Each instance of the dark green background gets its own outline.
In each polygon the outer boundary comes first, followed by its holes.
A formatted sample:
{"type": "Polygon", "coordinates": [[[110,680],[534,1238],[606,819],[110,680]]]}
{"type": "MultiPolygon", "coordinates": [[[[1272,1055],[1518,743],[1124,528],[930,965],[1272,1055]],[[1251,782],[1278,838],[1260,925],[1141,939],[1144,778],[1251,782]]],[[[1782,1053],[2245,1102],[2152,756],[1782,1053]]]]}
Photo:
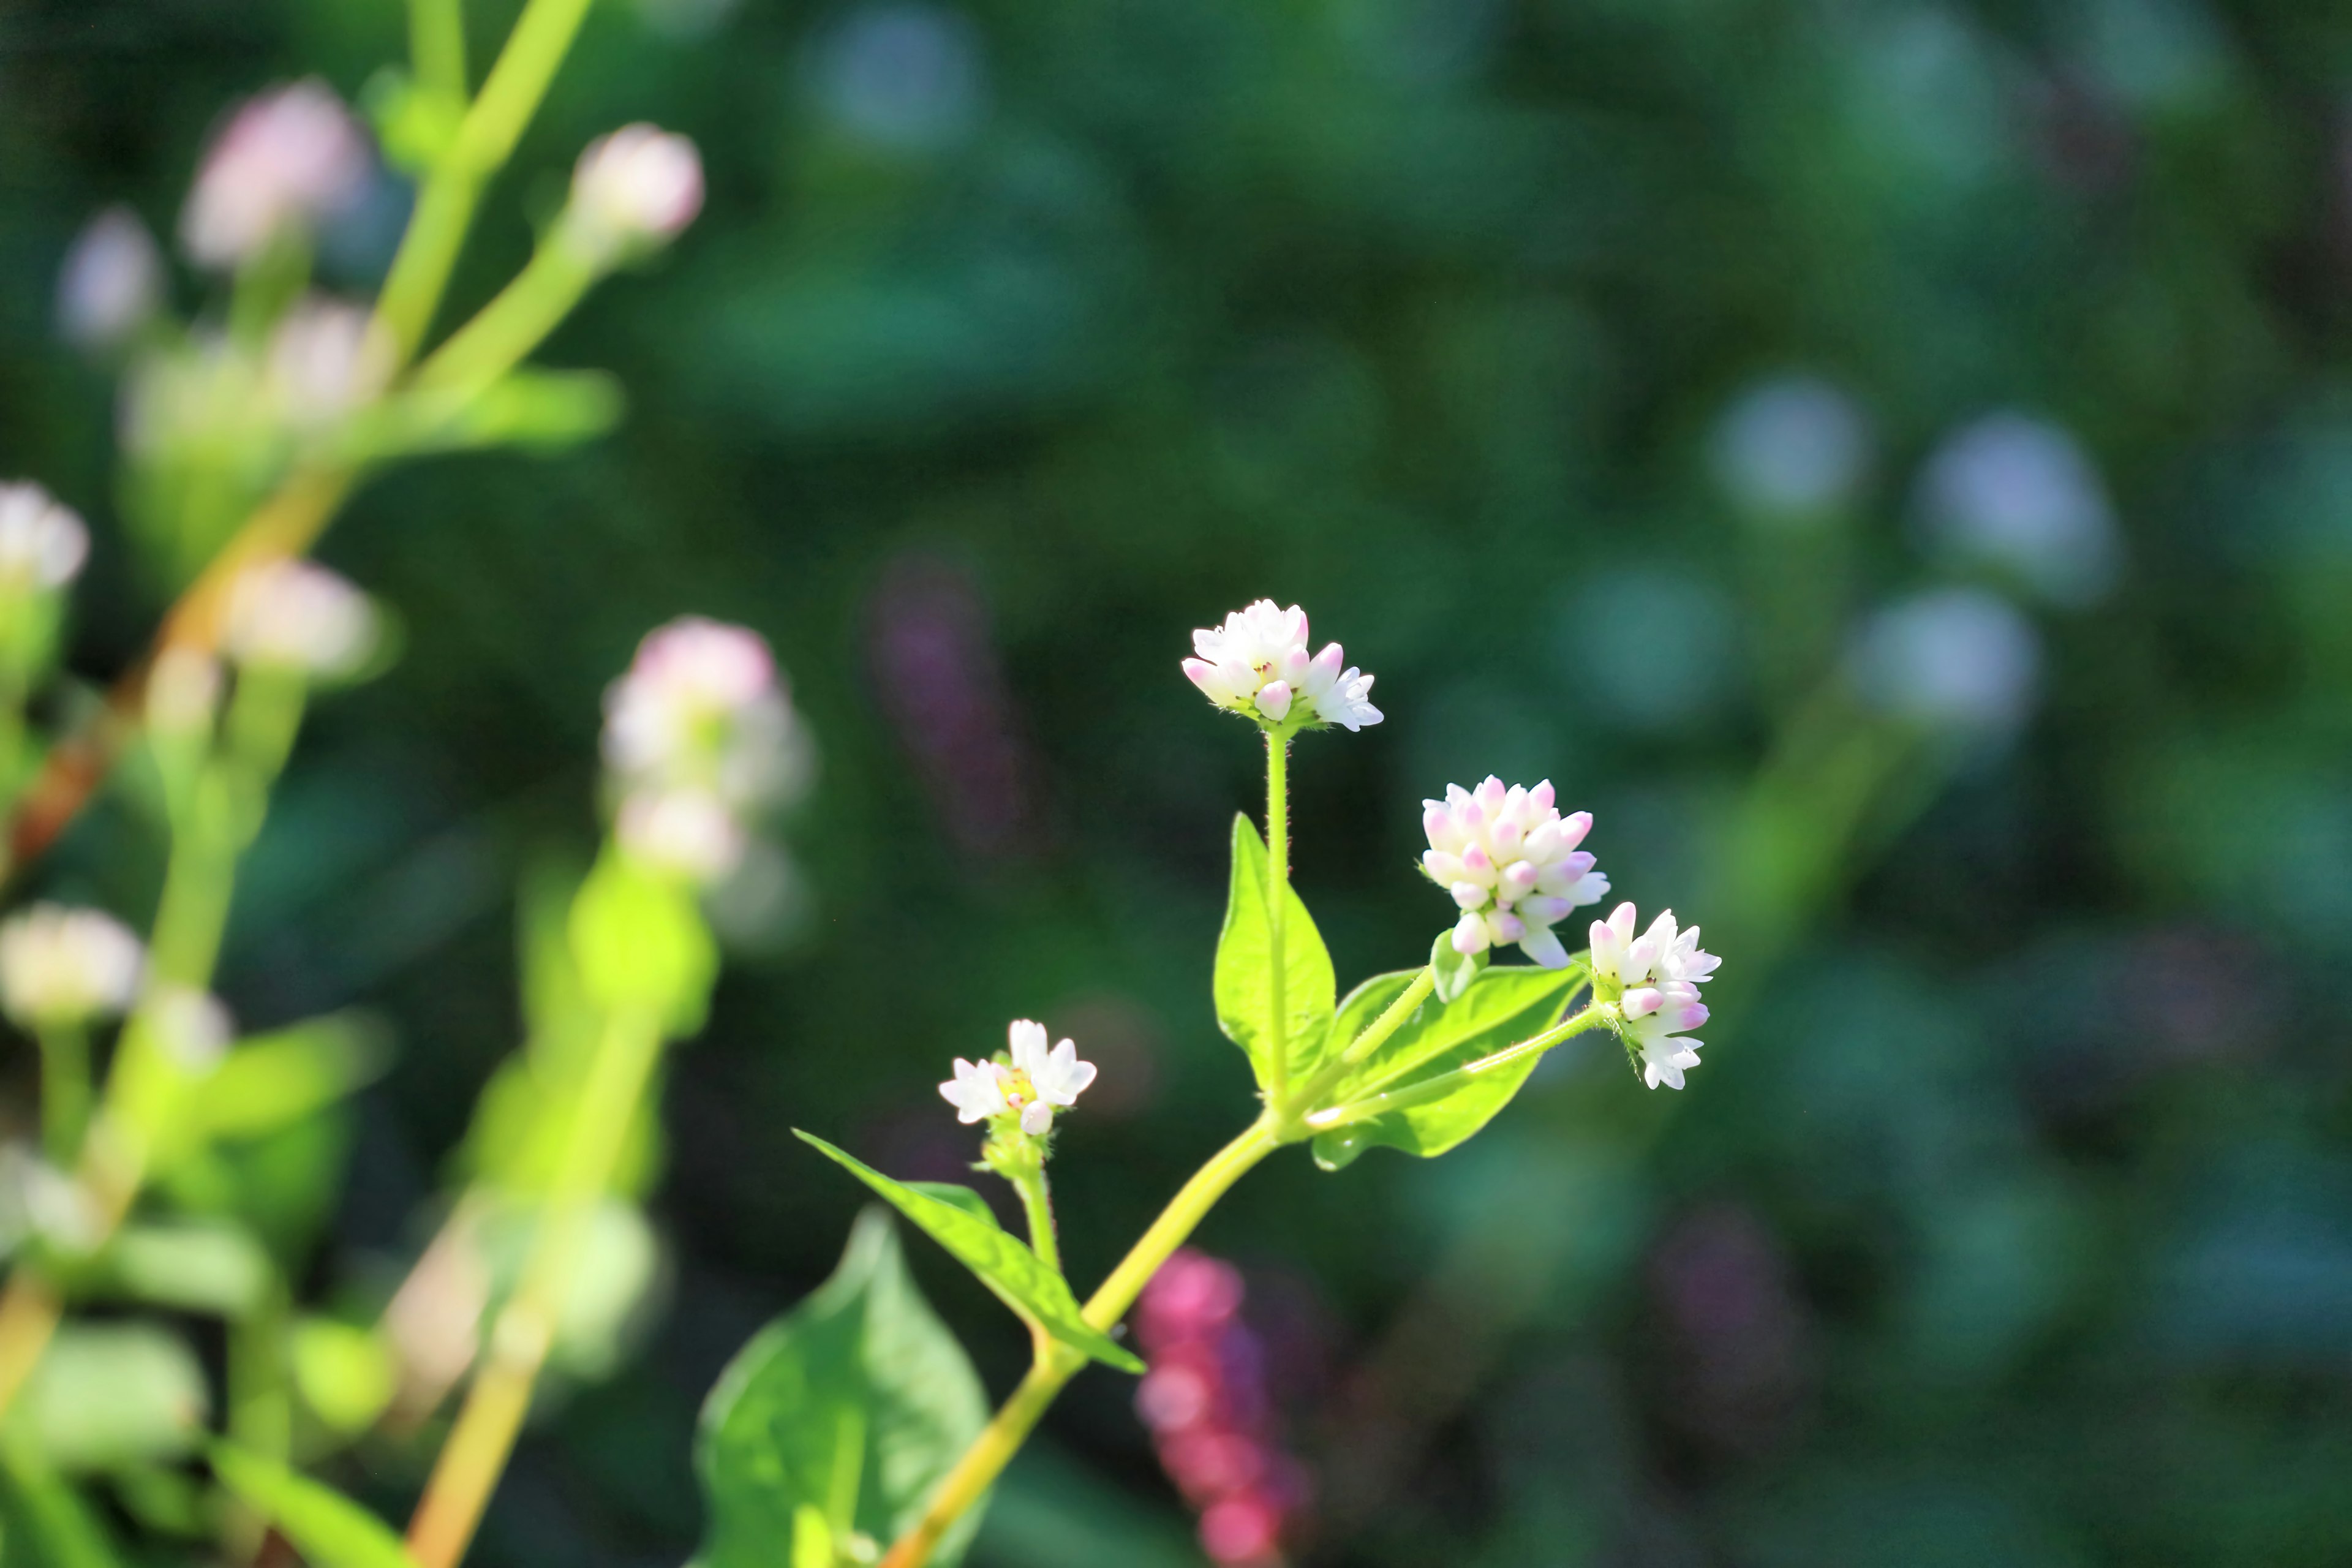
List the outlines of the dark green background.
{"type": "MultiPolygon", "coordinates": [[[[2352,955],[2352,435],[2345,329],[2352,286],[2352,10],[2303,0],[1795,5],[1756,0],[1011,0],[890,13],[919,48],[874,63],[875,10],[747,3],[713,34],[681,37],[607,0],[487,211],[454,297],[467,310],[518,265],[586,139],[637,117],[691,132],[709,166],[709,206],[670,258],[601,290],[541,357],[619,372],[633,409],[612,439],[561,457],[448,459],[373,484],[322,552],[398,608],[408,643],[390,676],[323,709],[256,858],[222,984],[255,1025],[360,999],[394,1021],[400,1065],[361,1105],[319,1289],[340,1289],[410,1244],[477,1088],[515,1037],[509,889],[535,855],[591,843],[597,696],[646,626],[688,609],[746,621],[773,639],[824,755],[821,787],[789,826],[814,903],[800,938],[731,971],[708,1035],[676,1058],[659,1215],[677,1252],[667,1315],[623,1378],[579,1395],[520,1455],[476,1560],[509,1564],[677,1562],[698,1529],[686,1453],[696,1404],[732,1349],[830,1268],[859,1194],[786,1133],[802,1124],[908,1176],[950,1175],[968,1144],[929,1085],[1023,1014],[1074,1034],[1105,1068],[1055,1165],[1074,1274],[1095,1279],[1183,1174],[1248,1115],[1244,1065],[1215,1034],[1206,995],[1230,813],[1260,806],[1254,741],[1177,675],[1189,630],[1261,594],[1299,603],[1378,678],[1379,729],[1308,738],[1297,760],[1297,879],[1347,978],[1415,962],[1450,910],[1412,870],[1421,796],[1491,772],[1558,780],[1623,896],[1705,922],[1727,970],[1706,1064],[1670,1107],[1597,1045],[1543,1076],[1480,1142],[1432,1166],[1379,1152],[1336,1177],[1289,1155],[1252,1178],[1202,1236],[1248,1270],[1322,1494],[1318,1562],[1370,1564],[2315,1564],[2352,1551],[2352,1189],[2342,976],[2352,955]],[[2046,614],[2044,700],[2019,742],[1970,756],[1838,868],[1826,902],[1775,926],[1722,892],[1748,785],[1786,716],[1761,679],[1793,637],[1834,647],[1872,603],[1941,580],[1906,522],[1921,459],[1955,426],[2001,406],[2063,421],[2094,458],[2121,519],[2126,564],[2105,603],[2046,614]],[[1844,385],[1877,432],[1842,592],[1748,529],[1709,475],[1708,433],[1743,387],[1791,366],[1844,385]],[[876,649],[908,604],[950,627],[961,699],[923,698],[876,649]]],[[[13,0],[0,7],[0,464],[83,507],[101,534],[71,664],[101,680],[130,660],[158,613],[110,521],[110,386],[51,337],[55,267],[84,218],[121,198],[168,232],[206,126],[235,96],[314,69],[352,96],[403,43],[389,1],[13,0]]],[[[1185,1531],[1115,1374],[1077,1384],[982,1545],[993,1563],[1143,1562],[1085,1530],[1185,1531]]],[[[89,816],[42,877],[131,906],[151,847],[117,806],[89,816]]],[[[924,1281],[1001,1393],[1024,1353],[1017,1324],[934,1253],[917,1252],[924,1281]]],[[[397,1508],[409,1471],[378,1454],[372,1495],[397,1508]]],[[[513,7],[478,5],[478,54],[513,7]]]]}

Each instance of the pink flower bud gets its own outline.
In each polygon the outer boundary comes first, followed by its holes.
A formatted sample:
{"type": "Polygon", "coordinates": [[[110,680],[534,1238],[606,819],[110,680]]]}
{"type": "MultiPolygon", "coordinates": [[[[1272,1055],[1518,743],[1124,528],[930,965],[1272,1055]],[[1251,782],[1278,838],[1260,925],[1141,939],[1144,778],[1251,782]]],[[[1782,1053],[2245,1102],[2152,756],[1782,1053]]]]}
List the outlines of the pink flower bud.
{"type": "Polygon", "coordinates": [[[315,77],[256,97],[242,105],[207,151],[181,220],[181,239],[192,258],[205,266],[228,268],[253,258],[289,226],[308,226],[351,207],[362,194],[371,172],[369,149],[362,133],[339,98],[315,77]]]}
{"type": "Polygon", "coordinates": [[[689,139],[642,122],[626,126],[590,144],[575,166],[571,205],[566,216],[567,231],[601,264],[610,264],[633,251],[667,244],[696,216],[704,198],[704,180],[698,152],[689,139]]]}

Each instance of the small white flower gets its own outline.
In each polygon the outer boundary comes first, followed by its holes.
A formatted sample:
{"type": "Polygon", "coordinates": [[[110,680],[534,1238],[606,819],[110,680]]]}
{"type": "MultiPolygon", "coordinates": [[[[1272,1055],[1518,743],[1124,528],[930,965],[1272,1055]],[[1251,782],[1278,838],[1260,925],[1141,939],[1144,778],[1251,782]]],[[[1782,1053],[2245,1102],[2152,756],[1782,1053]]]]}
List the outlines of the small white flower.
{"type": "Polygon", "coordinates": [[[77,575],[88,555],[89,536],[81,519],[34,482],[0,483],[0,596],[30,590],[54,591],[77,575]]]}
{"type": "Polygon", "coordinates": [[[1368,700],[1374,678],[1353,667],[1345,667],[1341,646],[1333,642],[1311,658],[1307,651],[1308,620],[1301,607],[1279,608],[1269,599],[1229,614],[1222,626],[1194,631],[1196,657],[1181,661],[1184,673],[1214,704],[1277,724],[1286,720],[1297,704],[1304,702],[1318,723],[1339,725],[1352,731],[1381,721],[1383,714],[1368,700]]]}
{"type": "Polygon", "coordinates": [[[629,669],[607,689],[602,750],[608,768],[625,790],[693,784],[711,791],[734,809],[782,803],[807,782],[810,752],[766,643],[747,628],[686,616],[646,636],[629,669]]]}
{"type": "Polygon", "coordinates": [[[286,558],[247,569],[231,588],[222,637],[223,651],[242,665],[298,670],[309,676],[334,678],[353,675],[366,661],[377,643],[377,615],[365,595],[341,575],[306,561],[286,558]]]}
{"type": "Polygon", "coordinates": [[[35,905],[0,925],[0,1006],[20,1026],[73,1026],[123,1012],[135,994],[144,964],[142,945],[126,926],[102,911],[44,903],[35,905]]]}
{"type": "Polygon", "coordinates": [[[707,885],[722,880],[741,863],[747,847],[746,835],[731,808],[709,790],[688,787],[633,794],[624,799],[615,816],[615,836],[627,853],[653,868],[707,885]]]}
{"type": "Polygon", "coordinates": [[[181,223],[181,239],[192,258],[205,266],[227,268],[251,258],[289,225],[308,226],[348,209],[361,198],[372,171],[366,138],[340,99],[315,77],[257,96],[239,109],[206,152],[181,223]]]}
{"type": "Polygon", "coordinates": [[[940,1094],[958,1110],[960,1122],[969,1125],[1008,1113],[1004,1087],[1005,1069],[998,1063],[985,1060],[976,1063],[959,1058],[954,1062],[954,1079],[939,1084],[940,1094]]]}
{"type": "Polygon", "coordinates": [[[376,327],[372,310],[361,305],[313,294],[298,302],[277,324],[269,340],[264,374],[265,395],[290,430],[313,430],[331,424],[373,398],[389,381],[396,366],[391,342],[376,327]]]}
{"type": "Polygon", "coordinates": [[[1555,970],[1568,963],[1568,953],[1550,928],[1575,908],[1597,902],[1610,889],[1607,877],[1594,869],[1594,856],[1578,847],[1592,826],[1591,813],[1579,812],[1563,818],[1556,807],[1554,789],[1548,780],[1531,788],[1506,785],[1491,775],[1475,792],[1449,784],[1444,800],[1424,800],[1423,826],[1430,847],[1421,859],[1424,873],[1451,894],[1462,913],[1452,938],[1455,951],[1466,956],[1515,942],[1535,962],[1555,970]]]}
{"type": "Polygon", "coordinates": [[[628,125],[591,143],[575,165],[571,203],[565,216],[565,233],[600,265],[609,265],[631,253],[667,243],[697,216],[704,197],[704,179],[698,153],[691,140],[643,122],[628,125]]]}
{"type": "Polygon", "coordinates": [[[1680,1090],[1685,1069],[1696,1066],[1702,1041],[1683,1036],[1706,1023],[1709,1011],[1699,998],[1699,985],[1713,975],[1721,960],[1699,947],[1700,928],[1679,929],[1671,910],[1664,911],[1637,937],[1635,906],[1622,903],[1607,920],[1591,922],[1590,937],[1596,1003],[1616,1003],[1624,1019],[1621,1033],[1640,1060],[1644,1080],[1653,1089],[1662,1083],[1680,1090]]]}
{"type": "Polygon", "coordinates": [[[1066,1037],[1047,1050],[1047,1033],[1043,1025],[1033,1020],[1015,1020],[1008,1027],[1013,1068],[1006,1079],[1005,1098],[1008,1105],[1021,1111],[1024,1131],[1040,1136],[1049,1128],[1055,1110],[1072,1108],[1077,1096],[1094,1081],[1097,1070],[1094,1064],[1078,1060],[1074,1041],[1066,1037]]]}
{"type": "Polygon", "coordinates": [[[88,224],[68,251],[59,273],[57,300],[57,325],[67,341],[87,350],[109,350],[126,342],[151,320],[161,303],[164,282],[163,262],[157,245],[144,224],[126,206],[115,205],[102,211],[88,224]]]}

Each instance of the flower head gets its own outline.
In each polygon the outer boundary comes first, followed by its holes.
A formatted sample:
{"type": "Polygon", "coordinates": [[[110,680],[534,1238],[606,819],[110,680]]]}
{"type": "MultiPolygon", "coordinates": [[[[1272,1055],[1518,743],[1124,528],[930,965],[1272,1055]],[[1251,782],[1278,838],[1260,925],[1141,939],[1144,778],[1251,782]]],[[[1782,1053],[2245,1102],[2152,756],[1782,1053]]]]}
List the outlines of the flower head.
{"type": "Polygon", "coordinates": [[[717,880],[733,870],[748,847],[747,818],[799,793],[811,772],[811,752],[766,643],[747,628],[688,616],[655,630],[643,640],[630,668],[606,692],[603,754],[619,803],[615,823],[626,846],[698,880],[717,880]]]}
{"type": "Polygon", "coordinates": [[[1374,678],[1354,667],[1345,667],[1341,645],[1329,643],[1318,655],[1308,656],[1308,619],[1301,607],[1278,608],[1272,600],[1262,600],[1229,615],[1222,626],[1194,631],[1196,657],[1181,661],[1185,675],[1215,704],[1272,724],[1284,724],[1297,708],[1306,722],[1339,725],[1352,731],[1381,721],[1383,714],[1368,700],[1374,678]]]}
{"type": "Polygon", "coordinates": [[[1594,856],[1578,847],[1592,826],[1589,812],[1560,816],[1550,783],[1507,787],[1491,775],[1473,792],[1449,784],[1444,800],[1425,800],[1423,824],[1430,847],[1421,860],[1425,874],[1450,892],[1462,913],[1453,934],[1454,949],[1465,956],[1515,942],[1535,962],[1555,970],[1566,965],[1569,954],[1550,928],[1577,907],[1595,903],[1610,890],[1608,878],[1594,869],[1594,856]]]}
{"type": "Polygon", "coordinates": [[[1045,1026],[1033,1020],[1014,1020],[1009,1026],[1010,1062],[955,1060],[955,1078],[938,1086],[941,1096],[958,1108],[960,1121],[968,1124],[1017,1114],[1021,1130],[1033,1137],[1046,1133],[1056,1111],[1072,1108],[1078,1094],[1095,1081],[1096,1065],[1078,1059],[1074,1041],[1066,1038],[1048,1048],[1045,1026]]]}
{"type": "Polygon", "coordinates": [[[313,678],[341,678],[356,673],[373,651],[378,635],[378,615],[365,595],[340,574],[304,560],[282,559],[247,569],[231,587],[222,637],[223,650],[240,666],[293,670],[313,678]]]}
{"type": "Polygon", "coordinates": [[[372,173],[365,136],[340,99],[315,77],[257,96],[238,109],[206,153],[181,222],[181,240],[195,262],[215,268],[234,267],[258,253],[289,226],[309,226],[357,203],[372,173]]]}
{"type": "Polygon", "coordinates": [[[78,574],[88,555],[88,532],[79,515],[55,500],[37,483],[0,483],[0,597],[31,590],[51,591],[61,587],[78,574]]]}
{"type": "Polygon", "coordinates": [[[73,1026],[121,1013],[129,1005],[140,981],[145,957],[140,941],[116,919],[99,910],[39,902],[0,925],[0,1008],[23,1026],[73,1026]]]}
{"type": "Polygon", "coordinates": [[[1615,1004],[1623,1021],[1620,1032],[1649,1087],[1683,1088],[1685,1069],[1697,1066],[1700,1040],[1680,1037],[1706,1023],[1709,1011],[1699,998],[1699,985],[1713,975],[1721,960],[1699,947],[1699,927],[1679,928],[1671,910],[1663,911],[1648,929],[1636,936],[1636,909],[1631,902],[1621,904],[1607,920],[1593,921],[1591,930],[1591,968],[1597,1004],[1615,1004]]]}
{"type": "Polygon", "coordinates": [[[601,265],[609,265],[633,253],[666,245],[698,215],[705,193],[699,154],[690,139],[643,122],[628,125],[593,142],[576,163],[565,232],[601,265]]]}
{"type": "Polygon", "coordinates": [[[162,300],[164,287],[163,264],[155,241],[138,216],[126,206],[114,205],[100,213],[82,230],[67,253],[58,278],[56,306],[58,330],[68,342],[86,350],[110,350],[128,341],[152,318],[162,300]]]}

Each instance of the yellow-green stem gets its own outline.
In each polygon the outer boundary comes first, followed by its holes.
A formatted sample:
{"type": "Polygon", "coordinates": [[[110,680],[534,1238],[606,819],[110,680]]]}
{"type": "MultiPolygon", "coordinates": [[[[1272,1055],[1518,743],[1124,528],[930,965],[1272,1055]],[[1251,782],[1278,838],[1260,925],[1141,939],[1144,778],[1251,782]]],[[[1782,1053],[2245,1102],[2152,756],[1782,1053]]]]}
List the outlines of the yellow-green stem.
{"type": "Polygon", "coordinates": [[[92,1091],[88,1034],[85,1026],[79,1024],[44,1026],[36,1031],[42,1066],[39,1089],[44,1153],[48,1163],[60,1172],[72,1169],[88,1120],[92,1091]]]}
{"type": "Polygon", "coordinates": [[[1013,1184],[1021,1197],[1030,1233],[1032,1247],[1041,1260],[1056,1272],[1061,1270],[1056,1231],[1046,1173],[1041,1164],[1035,1171],[1017,1178],[1013,1184]]]}
{"type": "Polygon", "coordinates": [[[530,263],[497,297],[419,366],[415,379],[420,388],[470,392],[481,389],[518,363],[563,320],[597,279],[597,271],[559,231],[540,246],[530,263]]]}
{"type": "Polygon", "coordinates": [[[661,1050],[662,1036],[657,1017],[630,1011],[611,1016],[581,1095],[520,1284],[496,1321],[485,1359],[436,1464],[411,1522],[407,1545],[417,1568],[452,1568],[463,1557],[514,1446],[580,1265],[599,1201],[604,1197],[661,1050]]]}
{"type": "Polygon", "coordinates": [[[467,91],[465,35],[462,0],[409,0],[411,58],[416,79],[423,88],[447,100],[462,103],[467,91]]]}
{"type": "Polygon", "coordinates": [[[1326,1131],[1444,1098],[1479,1077],[1552,1047],[1616,1016],[1612,1006],[1591,1006],[1548,1030],[1453,1070],[1396,1090],[1375,1093],[1307,1117],[1305,1125],[1313,1132],[1326,1131]]]}
{"type": "MultiPolygon", "coordinates": [[[[948,1530],[988,1491],[1064,1385],[1086,1363],[1082,1355],[1058,1345],[1050,1355],[1041,1357],[939,1487],[920,1521],[893,1545],[879,1568],[921,1568],[948,1530]]],[[[1280,1145],[1270,1115],[1263,1117],[1213,1156],[1191,1177],[1082,1309],[1087,1322],[1107,1333],[1123,1316],[1152,1276],[1239,1178],[1280,1145]]]]}
{"type": "Polygon", "coordinates": [[[1326,1065],[1297,1096],[1300,1105],[1310,1107],[1339,1082],[1348,1071],[1388,1041],[1435,988],[1434,970],[1425,965],[1405,990],[1351,1042],[1341,1055],[1326,1065]]]}
{"type": "Polygon", "coordinates": [[[1287,1085],[1289,1042],[1285,992],[1286,972],[1284,934],[1288,865],[1286,782],[1287,734],[1278,727],[1267,729],[1267,912],[1269,950],[1268,1102],[1278,1117],[1289,1112],[1287,1085]]]}

